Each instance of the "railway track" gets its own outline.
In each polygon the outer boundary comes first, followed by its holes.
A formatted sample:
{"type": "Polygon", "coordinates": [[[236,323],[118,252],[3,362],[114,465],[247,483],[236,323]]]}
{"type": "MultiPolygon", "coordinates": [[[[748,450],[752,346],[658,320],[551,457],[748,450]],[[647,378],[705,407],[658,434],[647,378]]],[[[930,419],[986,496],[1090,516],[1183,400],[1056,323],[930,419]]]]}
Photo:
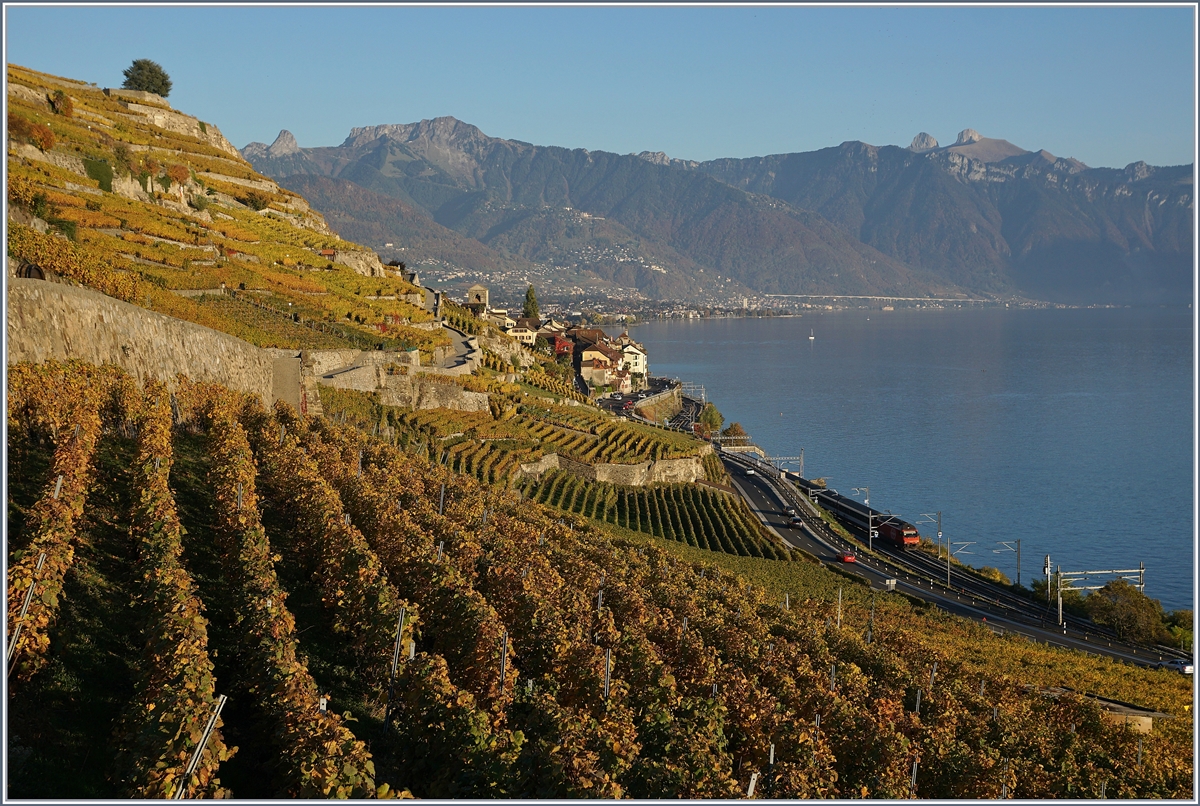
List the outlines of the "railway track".
{"type": "Polygon", "coordinates": [[[1064,637],[1096,646],[1118,648],[1143,663],[1150,664],[1173,658],[1192,658],[1191,654],[1171,647],[1127,644],[1110,631],[1083,619],[1064,613],[1065,626],[1057,624],[1057,608],[1014,593],[997,584],[980,578],[958,566],[951,565],[950,584],[946,584],[946,563],[921,551],[904,551],[877,539],[871,549],[867,548],[866,529],[849,523],[840,523],[853,536],[850,542],[838,534],[822,519],[815,502],[789,477],[786,481],[779,478],[777,468],[747,456],[724,454],[722,458],[766,473],[760,474],[782,497],[795,507],[807,528],[822,541],[838,549],[852,548],[895,577],[945,598],[953,597],[957,601],[993,616],[1045,632],[1061,633],[1064,637]]]}

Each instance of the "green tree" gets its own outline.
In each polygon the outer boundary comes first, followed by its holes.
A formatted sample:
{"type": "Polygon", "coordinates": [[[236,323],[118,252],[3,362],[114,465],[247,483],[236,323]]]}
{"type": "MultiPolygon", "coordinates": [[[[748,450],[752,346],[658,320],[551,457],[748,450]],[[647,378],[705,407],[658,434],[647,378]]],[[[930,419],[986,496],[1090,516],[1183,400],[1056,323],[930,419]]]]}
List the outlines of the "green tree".
{"type": "Polygon", "coordinates": [[[157,94],[165,98],[169,95],[172,85],[170,78],[160,64],[148,59],[137,59],[123,73],[125,80],[122,86],[126,89],[143,91],[157,94]]]}
{"type": "Polygon", "coordinates": [[[531,283],[528,287],[525,297],[523,309],[523,316],[530,318],[539,318],[539,306],[534,286],[531,283]]]}
{"type": "Polygon", "coordinates": [[[1163,621],[1172,637],[1174,645],[1186,650],[1191,650],[1193,645],[1193,611],[1189,609],[1182,609],[1170,612],[1163,621]]]}
{"type": "Polygon", "coordinates": [[[1167,638],[1163,622],[1163,612],[1159,602],[1148,597],[1125,579],[1116,579],[1090,594],[1085,602],[1088,614],[1095,623],[1113,629],[1119,637],[1142,643],[1156,643],[1167,638]]]}
{"type": "Polygon", "coordinates": [[[723,415],[717,409],[713,403],[707,402],[703,408],[699,416],[699,422],[706,432],[718,432],[724,421],[723,415]]]}

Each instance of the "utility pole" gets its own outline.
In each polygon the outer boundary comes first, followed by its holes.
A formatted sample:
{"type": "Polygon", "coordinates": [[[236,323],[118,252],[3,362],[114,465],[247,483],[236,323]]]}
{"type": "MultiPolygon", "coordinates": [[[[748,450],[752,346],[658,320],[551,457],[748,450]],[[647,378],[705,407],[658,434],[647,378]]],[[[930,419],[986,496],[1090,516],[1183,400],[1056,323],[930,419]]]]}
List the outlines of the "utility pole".
{"type": "Polygon", "coordinates": [[[1021,541],[1018,539],[1014,541],[998,541],[998,544],[1006,547],[1002,549],[993,550],[993,553],[1002,553],[1006,551],[1015,551],[1017,556],[1017,563],[1016,584],[1020,587],[1021,567],[1021,541]]]}
{"type": "Polygon", "coordinates": [[[1046,578],[1047,602],[1049,605],[1051,597],[1051,559],[1050,555],[1045,555],[1044,568],[1044,574],[1046,578]]]}
{"type": "Polygon", "coordinates": [[[852,492],[857,493],[861,492],[864,496],[864,504],[868,511],[868,543],[869,551],[873,551],[873,538],[874,534],[873,523],[873,514],[869,505],[869,487],[862,487],[860,488],[854,488],[852,492]]]}
{"type": "Polygon", "coordinates": [[[1062,592],[1062,583],[1061,566],[1057,566],[1057,594],[1058,616],[1058,626],[1063,626],[1062,592]]]}

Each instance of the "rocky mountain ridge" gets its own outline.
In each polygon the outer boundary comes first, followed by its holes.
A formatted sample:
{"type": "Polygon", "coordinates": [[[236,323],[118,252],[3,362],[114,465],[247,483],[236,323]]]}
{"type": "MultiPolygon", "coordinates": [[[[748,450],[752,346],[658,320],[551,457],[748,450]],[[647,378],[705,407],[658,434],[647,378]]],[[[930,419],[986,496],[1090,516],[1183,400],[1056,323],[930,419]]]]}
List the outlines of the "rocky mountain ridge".
{"type": "Polygon", "coordinates": [[[577,268],[631,282],[651,295],[722,294],[735,285],[764,293],[893,295],[897,296],[1014,295],[1074,303],[1174,300],[1191,289],[1191,166],[1157,167],[1136,163],[1122,170],[1097,168],[964,129],[953,145],[943,147],[923,132],[906,148],[851,142],[812,152],[696,162],[658,152],[624,155],[491,138],[472,124],[446,117],[412,123],[354,128],[340,147],[300,148],[285,130],[271,146],[251,143],[242,152],[257,169],[280,180],[301,174],[337,178],[406,203],[413,212],[509,257],[577,268]],[[659,269],[631,272],[620,268],[631,260],[659,269]]]}

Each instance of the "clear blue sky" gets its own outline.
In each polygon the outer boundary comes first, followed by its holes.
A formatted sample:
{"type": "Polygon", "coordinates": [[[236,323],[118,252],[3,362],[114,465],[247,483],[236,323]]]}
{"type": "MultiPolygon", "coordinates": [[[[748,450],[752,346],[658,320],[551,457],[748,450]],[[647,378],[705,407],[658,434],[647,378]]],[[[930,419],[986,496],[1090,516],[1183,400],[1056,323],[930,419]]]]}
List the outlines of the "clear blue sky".
{"type": "Polygon", "coordinates": [[[697,160],[813,150],[852,140],[905,146],[922,130],[946,145],[964,128],[1100,166],[1120,167],[1138,160],[1160,165],[1194,161],[1195,25],[1192,7],[802,7],[464,8],[434,7],[5,7],[7,61],[104,86],[120,86],[123,70],[136,57],[161,63],[173,79],[172,105],[218,126],[235,145],[272,141],[282,127],[293,131],[302,146],[337,145],[353,126],[410,122],[448,114],[474,124],[490,135],[552,145],[627,153],[649,150],[697,160]]]}

